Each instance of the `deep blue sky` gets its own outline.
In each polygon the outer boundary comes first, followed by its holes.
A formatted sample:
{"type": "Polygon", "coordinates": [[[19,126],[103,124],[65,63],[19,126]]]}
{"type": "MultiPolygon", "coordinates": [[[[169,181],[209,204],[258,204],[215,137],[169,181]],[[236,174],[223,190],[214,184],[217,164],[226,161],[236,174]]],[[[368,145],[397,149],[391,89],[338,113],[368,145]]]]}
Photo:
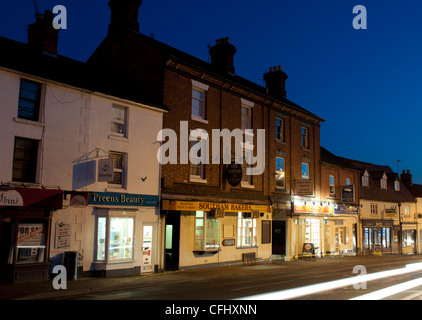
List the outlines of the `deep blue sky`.
{"type": "MultiPolygon", "coordinates": [[[[396,172],[397,160],[401,160],[399,169],[410,169],[414,183],[422,183],[422,139],[420,125],[422,118],[422,1],[418,0],[289,0],[263,0],[259,1],[243,0],[144,0],[140,10],[140,32],[197,57],[209,61],[207,45],[222,37],[230,36],[232,44],[236,46],[235,65],[237,75],[263,85],[263,74],[270,66],[281,65],[289,77],[287,84],[287,97],[291,100],[326,120],[321,127],[321,144],[336,155],[389,166],[396,172]],[[356,5],[365,5],[368,13],[368,30],[355,30],[351,24],[355,15],[351,12],[356,5]]],[[[85,62],[106,35],[110,17],[108,0],[37,0],[39,10],[51,9],[58,4],[66,6],[68,15],[68,29],[60,32],[59,53],[85,62]]],[[[3,1],[0,13],[0,35],[26,43],[26,26],[34,21],[34,0],[3,1]]]]}

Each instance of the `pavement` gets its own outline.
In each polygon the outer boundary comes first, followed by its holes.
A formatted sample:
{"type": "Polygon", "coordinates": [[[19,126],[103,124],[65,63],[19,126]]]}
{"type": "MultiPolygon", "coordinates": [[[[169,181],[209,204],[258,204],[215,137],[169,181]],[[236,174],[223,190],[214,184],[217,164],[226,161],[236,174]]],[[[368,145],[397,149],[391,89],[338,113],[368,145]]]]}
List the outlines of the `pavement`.
{"type": "Polygon", "coordinates": [[[389,256],[352,256],[342,257],[320,258],[309,260],[296,260],[288,262],[281,260],[273,260],[248,264],[242,264],[209,268],[203,267],[194,269],[165,272],[160,272],[149,274],[125,277],[107,278],[79,278],[66,283],[67,289],[54,289],[52,280],[44,282],[15,284],[0,284],[0,300],[38,300],[61,299],[71,299],[81,295],[101,293],[134,289],[145,287],[159,286],[205,280],[222,279],[229,277],[248,276],[259,276],[259,274],[295,271],[313,268],[328,268],[327,273],[332,265],[350,265],[351,276],[353,276],[352,270],[353,266],[361,264],[369,265],[374,262],[378,263],[384,261],[387,263],[394,261],[399,264],[403,264],[418,262],[422,262],[422,256],[418,255],[391,255],[389,256]]]}

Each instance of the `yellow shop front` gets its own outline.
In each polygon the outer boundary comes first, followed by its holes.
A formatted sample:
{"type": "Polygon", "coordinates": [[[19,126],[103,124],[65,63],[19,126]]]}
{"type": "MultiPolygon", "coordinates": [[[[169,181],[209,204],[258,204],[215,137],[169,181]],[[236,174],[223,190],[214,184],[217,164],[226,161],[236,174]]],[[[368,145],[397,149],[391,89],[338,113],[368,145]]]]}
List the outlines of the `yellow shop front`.
{"type": "Polygon", "coordinates": [[[220,265],[269,259],[271,255],[271,207],[267,205],[189,201],[162,200],[162,213],[165,219],[163,238],[164,265],[166,270],[177,270],[181,268],[191,268],[204,265],[220,265]]]}

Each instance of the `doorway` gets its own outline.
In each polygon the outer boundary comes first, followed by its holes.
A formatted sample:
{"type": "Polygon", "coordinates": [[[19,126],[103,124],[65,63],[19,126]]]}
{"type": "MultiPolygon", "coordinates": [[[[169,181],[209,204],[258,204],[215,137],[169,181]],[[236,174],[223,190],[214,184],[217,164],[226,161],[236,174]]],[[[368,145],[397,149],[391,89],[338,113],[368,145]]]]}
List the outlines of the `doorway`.
{"type": "Polygon", "coordinates": [[[174,211],[166,215],[165,232],[165,244],[164,249],[165,253],[164,266],[166,271],[173,271],[179,269],[180,243],[180,212],[174,211]]]}
{"type": "Polygon", "coordinates": [[[277,255],[285,255],[286,253],[286,222],[284,221],[272,221],[272,254],[277,255]]]}

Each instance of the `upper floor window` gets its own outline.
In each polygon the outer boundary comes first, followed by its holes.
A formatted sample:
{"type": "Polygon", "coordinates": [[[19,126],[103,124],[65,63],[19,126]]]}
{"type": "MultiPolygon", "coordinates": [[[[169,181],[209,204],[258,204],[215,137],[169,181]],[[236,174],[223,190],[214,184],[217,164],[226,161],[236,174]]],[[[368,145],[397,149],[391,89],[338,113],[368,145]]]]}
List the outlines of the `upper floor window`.
{"type": "Polygon", "coordinates": [[[351,181],[348,177],[346,180],[346,185],[351,185],[351,181]]]}
{"type": "Polygon", "coordinates": [[[335,177],[331,175],[329,177],[330,193],[331,196],[335,195],[335,177]]]}
{"type": "Polygon", "coordinates": [[[248,175],[247,171],[249,171],[247,169],[252,167],[253,166],[249,163],[252,163],[252,159],[253,155],[252,150],[248,149],[244,149],[244,157],[241,167],[242,165],[242,177],[241,186],[245,187],[252,186],[253,184],[252,175],[248,175]]]}
{"type": "Polygon", "coordinates": [[[399,181],[395,181],[395,189],[396,191],[400,191],[400,182],[399,181]]]}
{"type": "Polygon", "coordinates": [[[196,88],[192,88],[192,116],[194,116],[202,119],[206,119],[206,109],[205,111],[206,103],[206,94],[205,90],[200,89],[196,88]]]}
{"type": "Polygon", "coordinates": [[[112,106],[112,112],[111,131],[114,135],[115,134],[125,137],[127,136],[127,107],[112,106]]]}
{"type": "Polygon", "coordinates": [[[385,175],[386,174],[384,174],[380,181],[381,189],[385,189],[386,191],[387,187],[387,179],[385,175]]]}
{"type": "Polygon", "coordinates": [[[410,209],[409,205],[405,205],[404,207],[403,205],[403,212],[405,217],[409,217],[410,215],[410,209]]]}
{"type": "Polygon", "coordinates": [[[307,127],[303,126],[301,128],[301,144],[302,148],[304,148],[308,149],[309,147],[309,129],[307,127]]]}
{"type": "Polygon", "coordinates": [[[284,189],[285,187],[285,159],[281,157],[276,157],[276,188],[279,189],[284,189]]]}
{"type": "Polygon", "coordinates": [[[13,161],[13,167],[12,180],[15,181],[36,183],[36,176],[38,153],[39,141],[31,139],[15,137],[15,141],[13,161]]]}
{"type": "Polygon", "coordinates": [[[365,171],[362,177],[362,186],[365,187],[369,187],[369,176],[367,171],[365,171]]]}
{"type": "Polygon", "coordinates": [[[204,159],[201,151],[203,151],[200,147],[201,140],[196,140],[198,141],[191,141],[190,143],[191,147],[190,162],[190,177],[191,179],[202,180],[205,182],[205,168],[204,159]],[[194,151],[196,152],[191,152],[194,151]]]}
{"type": "Polygon", "coordinates": [[[111,151],[109,153],[109,157],[114,159],[114,179],[111,183],[110,181],[109,184],[120,186],[123,188],[125,187],[126,167],[127,167],[126,162],[126,155],[127,154],[119,152],[111,151]]]}
{"type": "Polygon", "coordinates": [[[241,129],[243,130],[252,128],[252,108],[245,106],[242,105],[241,110],[241,129]]]}
{"type": "Polygon", "coordinates": [[[275,122],[276,128],[276,140],[283,142],[284,142],[284,119],[280,118],[276,118],[276,124],[275,122]]]}
{"type": "Polygon", "coordinates": [[[309,164],[307,163],[302,163],[302,180],[308,180],[309,178],[309,164]]]}
{"type": "Polygon", "coordinates": [[[373,203],[371,203],[370,207],[370,211],[371,215],[375,215],[378,214],[378,208],[377,204],[373,203]]]}
{"type": "Polygon", "coordinates": [[[18,118],[20,118],[35,121],[39,121],[40,108],[41,88],[41,84],[36,82],[31,81],[26,79],[21,79],[20,84],[19,100],[18,109],[18,118]]]}

